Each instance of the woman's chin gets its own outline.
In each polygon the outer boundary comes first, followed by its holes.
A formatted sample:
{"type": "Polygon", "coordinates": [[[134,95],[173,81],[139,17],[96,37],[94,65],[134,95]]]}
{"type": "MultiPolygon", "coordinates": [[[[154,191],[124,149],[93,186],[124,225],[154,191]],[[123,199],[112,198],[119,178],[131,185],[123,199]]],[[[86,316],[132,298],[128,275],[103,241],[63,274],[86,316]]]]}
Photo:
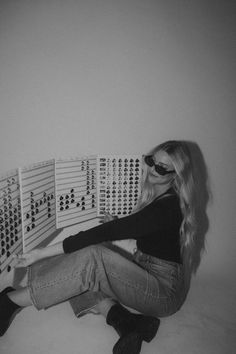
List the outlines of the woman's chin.
{"type": "Polygon", "coordinates": [[[149,177],[149,183],[153,185],[158,185],[162,186],[168,184],[168,181],[164,178],[163,177],[150,174],[149,177]]]}
{"type": "Polygon", "coordinates": [[[159,176],[154,175],[150,174],[149,177],[149,182],[152,184],[159,184],[161,182],[159,176]]]}

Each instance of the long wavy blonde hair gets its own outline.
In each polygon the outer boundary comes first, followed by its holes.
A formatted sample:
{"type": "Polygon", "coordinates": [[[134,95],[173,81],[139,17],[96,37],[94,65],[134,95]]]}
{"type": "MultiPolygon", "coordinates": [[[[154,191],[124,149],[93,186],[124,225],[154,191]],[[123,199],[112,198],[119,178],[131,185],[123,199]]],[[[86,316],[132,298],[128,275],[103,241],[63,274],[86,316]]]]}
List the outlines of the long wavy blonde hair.
{"type": "MultiPolygon", "coordinates": [[[[195,191],[195,184],[193,176],[193,168],[190,153],[186,143],[183,141],[170,140],[157,146],[148,153],[148,155],[153,155],[160,151],[163,151],[167,153],[175,169],[176,173],[172,183],[174,189],[179,197],[181,210],[182,211],[183,219],[180,229],[180,238],[181,254],[184,261],[187,252],[188,257],[194,247],[194,238],[197,227],[196,219],[197,197],[195,191]]],[[[153,186],[148,181],[149,167],[144,163],[143,166],[143,176],[141,184],[141,194],[135,209],[134,213],[152,202],[156,197],[153,186]]]]}

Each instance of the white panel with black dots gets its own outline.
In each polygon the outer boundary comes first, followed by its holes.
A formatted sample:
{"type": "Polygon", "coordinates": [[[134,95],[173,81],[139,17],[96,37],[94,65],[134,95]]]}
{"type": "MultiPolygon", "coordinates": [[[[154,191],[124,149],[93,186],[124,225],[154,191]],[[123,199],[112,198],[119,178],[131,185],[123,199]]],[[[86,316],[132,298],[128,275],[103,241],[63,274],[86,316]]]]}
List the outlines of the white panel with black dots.
{"type": "Polygon", "coordinates": [[[55,165],[56,196],[57,224],[57,228],[61,228],[94,218],[97,216],[97,187],[96,164],[96,156],[90,156],[88,157],[78,157],[76,158],[56,160],[55,165]]]}
{"type": "Polygon", "coordinates": [[[142,173],[142,156],[138,155],[128,156],[118,156],[120,155],[110,156],[106,155],[97,157],[98,179],[98,216],[102,216],[104,213],[108,213],[121,217],[129,215],[133,210],[140,195],[140,185],[142,173]]]}
{"type": "Polygon", "coordinates": [[[4,275],[12,270],[14,263],[13,254],[21,254],[23,250],[22,235],[22,222],[21,211],[20,188],[19,181],[18,170],[15,170],[11,172],[0,178],[0,246],[0,275],[4,275]]]}
{"type": "Polygon", "coordinates": [[[55,230],[102,216],[105,212],[122,217],[129,215],[133,210],[140,195],[140,185],[142,174],[142,156],[136,155],[104,155],[102,156],[89,156],[46,161],[12,171],[0,178],[0,278],[13,269],[14,265],[14,254],[19,254],[30,251],[53,234],[55,230]]]}
{"type": "Polygon", "coordinates": [[[55,165],[54,160],[44,162],[35,164],[20,170],[21,182],[21,196],[22,202],[23,224],[23,245],[24,253],[34,248],[49,236],[56,230],[56,221],[55,198],[55,165]]]}

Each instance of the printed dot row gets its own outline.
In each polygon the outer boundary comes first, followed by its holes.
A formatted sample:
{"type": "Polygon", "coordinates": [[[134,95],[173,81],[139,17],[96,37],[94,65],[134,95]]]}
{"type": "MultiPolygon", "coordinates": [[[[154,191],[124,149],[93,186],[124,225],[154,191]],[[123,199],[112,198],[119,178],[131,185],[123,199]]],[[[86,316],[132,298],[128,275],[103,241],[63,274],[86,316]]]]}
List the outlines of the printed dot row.
{"type": "MultiPolygon", "coordinates": [[[[78,203],[77,202],[76,207],[81,207],[81,209],[83,212],[86,208],[85,202],[81,202],[83,203],[78,203]]],[[[60,207],[60,211],[69,210],[70,208],[70,206],[68,205],[64,206],[66,207],[62,206],[60,207]]],[[[93,208],[95,208],[95,203],[92,203],[91,206],[93,208]]],[[[88,207],[90,206],[88,205],[87,205],[88,207]]]]}
{"type": "MultiPolygon", "coordinates": [[[[36,223],[36,219],[34,218],[31,219],[32,223],[32,224],[27,226],[26,229],[27,233],[28,232],[35,228],[36,226],[35,221],[36,223]]],[[[48,213],[47,216],[49,218],[51,218],[52,214],[50,213],[48,213]]]]}
{"type": "Polygon", "coordinates": [[[127,211],[125,210],[126,211],[119,210],[117,211],[116,209],[102,208],[101,207],[101,212],[104,212],[102,213],[106,212],[110,213],[114,215],[126,215],[130,214],[132,210],[127,211]]]}
{"type": "Polygon", "coordinates": [[[16,186],[18,187],[13,189],[9,187],[8,188],[1,191],[0,192],[0,198],[7,197],[7,198],[11,197],[11,195],[19,189],[19,185],[16,186]]]}
{"type": "Polygon", "coordinates": [[[18,230],[16,229],[15,228],[14,232],[9,232],[5,234],[6,233],[1,232],[0,239],[4,241],[12,239],[18,235],[18,230]]]}
{"type": "MultiPolygon", "coordinates": [[[[7,270],[7,272],[10,272],[12,268],[10,267],[12,266],[8,265],[7,270]]],[[[2,271],[0,268],[0,273],[1,275],[2,271]]],[[[8,257],[10,257],[11,254],[10,253],[8,257]]]]}
{"type": "Polygon", "coordinates": [[[10,239],[8,236],[5,240],[2,240],[1,243],[1,254],[4,255],[6,251],[8,251],[15,243],[16,242],[18,241],[18,236],[14,236],[16,237],[10,239]]]}
{"type": "MultiPolygon", "coordinates": [[[[31,204],[35,204],[36,207],[37,205],[37,207],[42,205],[46,203],[48,200],[48,202],[54,198],[54,195],[53,194],[46,196],[48,195],[44,194],[44,197],[39,200],[35,201],[34,197],[33,199],[33,194],[31,194],[31,204]]],[[[32,191],[31,193],[33,193],[32,191]]]]}
{"type": "Polygon", "coordinates": [[[4,208],[0,208],[0,215],[4,215],[2,214],[10,212],[9,213],[9,215],[13,213],[17,213],[21,208],[20,204],[17,205],[19,206],[16,206],[11,203],[9,203],[8,206],[4,206],[4,208]],[[14,210],[11,209],[15,208],[14,209],[14,210]]]}
{"type": "Polygon", "coordinates": [[[8,227],[10,223],[11,224],[12,224],[20,218],[21,218],[21,214],[19,212],[18,215],[13,215],[13,213],[9,214],[5,214],[4,217],[5,218],[1,217],[0,218],[0,225],[5,223],[5,226],[8,227]]]}
{"type": "Polygon", "coordinates": [[[7,221],[5,224],[6,225],[2,225],[1,223],[0,227],[0,231],[2,231],[0,232],[5,231],[6,233],[9,232],[9,230],[12,231],[20,225],[21,225],[21,220],[21,219],[17,221],[19,222],[14,222],[11,224],[10,225],[7,221]]]}
{"type": "Polygon", "coordinates": [[[113,163],[118,163],[116,162],[122,163],[122,162],[126,163],[130,162],[132,163],[134,162],[139,163],[140,161],[139,159],[135,159],[135,160],[132,158],[129,159],[125,158],[126,159],[118,158],[120,159],[112,158],[100,158],[100,162],[103,163],[101,162],[106,163],[106,162],[108,163],[112,162],[113,163]]]}
{"type": "MultiPolygon", "coordinates": [[[[35,216],[35,215],[39,214],[40,210],[37,208],[36,210],[32,210],[25,215],[26,217],[26,219],[28,219],[35,216]]],[[[48,213],[52,212],[51,211],[50,204],[47,208],[48,213]]]]}

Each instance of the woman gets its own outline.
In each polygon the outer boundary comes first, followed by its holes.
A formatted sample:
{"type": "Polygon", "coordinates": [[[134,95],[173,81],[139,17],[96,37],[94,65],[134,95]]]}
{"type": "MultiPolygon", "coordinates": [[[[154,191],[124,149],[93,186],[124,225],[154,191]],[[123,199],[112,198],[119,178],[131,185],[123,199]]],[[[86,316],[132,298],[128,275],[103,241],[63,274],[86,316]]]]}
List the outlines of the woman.
{"type": "Polygon", "coordinates": [[[93,293],[97,295],[96,310],[105,316],[107,324],[112,325],[121,337],[113,348],[113,353],[132,354],[140,353],[143,340],[149,342],[154,338],[159,326],[159,317],[168,316],[179,310],[185,299],[188,289],[184,279],[185,258],[187,253],[189,259],[194,241],[195,223],[195,202],[193,173],[191,159],[186,143],[181,141],[168,141],[154,148],[144,159],[142,186],[140,199],[132,215],[119,219],[106,216],[103,224],[65,239],[64,241],[42,249],[37,249],[17,257],[17,267],[29,266],[28,273],[28,286],[17,290],[10,288],[5,289],[0,295],[0,326],[1,336],[5,333],[11,322],[13,316],[23,307],[34,305],[38,310],[47,308],[63,301],[76,297],[77,301],[87,293],[93,293]],[[133,256],[133,260],[129,260],[101,244],[106,241],[122,240],[134,238],[137,243],[137,250],[133,256]],[[133,313],[121,305],[128,306],[141,314],[133,313]]]}

